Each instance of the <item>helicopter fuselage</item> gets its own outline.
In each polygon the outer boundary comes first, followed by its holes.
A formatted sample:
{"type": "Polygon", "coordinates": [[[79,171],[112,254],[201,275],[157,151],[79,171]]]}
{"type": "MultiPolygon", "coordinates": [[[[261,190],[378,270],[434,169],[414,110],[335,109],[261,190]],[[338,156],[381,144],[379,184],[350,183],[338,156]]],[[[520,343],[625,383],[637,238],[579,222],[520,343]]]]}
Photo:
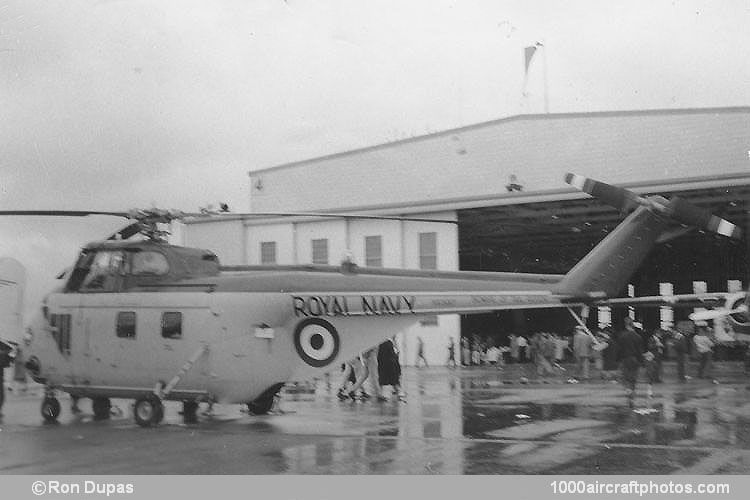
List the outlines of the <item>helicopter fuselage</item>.
{"type": "Polygon", "coordinates": [[[169,386],[165,399],[208,399],[223,402],[250,402],[272,387],[291,380],[302,380],[336,370],[338,366],[416,323],[423,314],[482,312],[495,309],[564,306],[564,298],[549,290],[562,277],[554,275],[521,275],[510,273],[455,273],[394,270],[371,270],[329,266],[268,266],[221,268],[212,253],[146,241],[98,244],[88,246],[60,289],[46,297],[42,313],[32,326],[33,340],[29,354],[39,360],[38,379],[70,393],[90,397],[135,397],[169,386]]]}

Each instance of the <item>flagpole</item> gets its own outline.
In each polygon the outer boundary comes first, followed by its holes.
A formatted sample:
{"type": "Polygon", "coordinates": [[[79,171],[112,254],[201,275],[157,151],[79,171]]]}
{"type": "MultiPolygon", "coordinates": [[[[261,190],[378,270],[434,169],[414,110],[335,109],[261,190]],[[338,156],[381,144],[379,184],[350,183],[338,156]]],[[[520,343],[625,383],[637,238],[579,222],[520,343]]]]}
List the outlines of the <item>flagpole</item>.
{"type": "Polygon", "coordinates": [[[548,84],[547,55],[546,46],[543,42],[538,42],[538,45],[542,47],[543,51],[543,62],[544,70],[543,74],[544,96],[544,110],[545,114],[549,114],[549,105],[548,84]]]}

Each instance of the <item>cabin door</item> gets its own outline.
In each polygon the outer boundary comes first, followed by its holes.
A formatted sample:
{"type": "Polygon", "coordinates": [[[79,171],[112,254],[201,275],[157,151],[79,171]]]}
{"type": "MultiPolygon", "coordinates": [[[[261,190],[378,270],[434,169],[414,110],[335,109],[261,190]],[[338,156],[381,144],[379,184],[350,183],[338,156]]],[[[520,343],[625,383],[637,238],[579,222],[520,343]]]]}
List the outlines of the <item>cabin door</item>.
{"type": "Polygon", "coordinates": [[[65,384],[77,384],[82,366],[85,362],[82,339],[83,335],[80,319],[80,294],[54,294],[49,296],[47,300],[48,308],[48,320],[57,350],[60,355],[60,365],[57,371],[65,384]]]}

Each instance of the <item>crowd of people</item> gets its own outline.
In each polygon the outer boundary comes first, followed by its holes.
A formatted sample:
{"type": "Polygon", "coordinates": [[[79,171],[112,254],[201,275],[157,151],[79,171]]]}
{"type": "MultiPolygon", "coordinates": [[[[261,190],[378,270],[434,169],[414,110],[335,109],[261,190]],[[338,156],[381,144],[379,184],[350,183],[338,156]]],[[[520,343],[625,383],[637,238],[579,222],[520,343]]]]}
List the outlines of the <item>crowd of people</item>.
{"type": "MultiPolygon", "coordinates": [[[[339,399],[364,400],[374,397],[378,401],[386,401],[390,399],[385,395],[384,388],[390,386],[392,395],[403,401],[405,396],[401,389],[401,370],[395,337],[385,341],[378,346],[363,353],[342,365],[342,378],[337,392],[339,399]],[[368,382],[370,391],[368,393],[364,382],[368,382]]],[[[418,341],[418,361],[421,357],[426,365],[424,357],[424,346],[421,337],[418,341]]]]}
{"type": "Polygon", "coordinates": [[[639,323],[627,316],[623,322],[623,327],[618,330],[608,327],[592,332],[582,325],[575,328],[572,336],[563,336],[555,333],[538,332],[528,336],[512,334],[508,335],[506,345],[499,345],[498,341],[491,338],[483,338],[477,334],[461,338],[461,365],[465,367],[486,365],[502,367],[507,363],[532,363],[537,376],[560,375],[568,370],[561,365],[565,362],[571,362],[573,366],[568,382],[575,383],[591,379],[592,365],[596,376],[605,379],[619,378],[630,394],[634,393],[640,370],[644,369],[647,385],[647,395],[653,395],[653,385],[663,382],[663,362],[668,357],[676,361],[677,381],[683,383],[691,378],[687,373],[686,364],[690,356],[698,360],[696,378],[716,381],[712,376],[713,357],[717,342],[705,322],[696,324],[694,332],[685,333],[673,328],[646,332],[639,323]]]}

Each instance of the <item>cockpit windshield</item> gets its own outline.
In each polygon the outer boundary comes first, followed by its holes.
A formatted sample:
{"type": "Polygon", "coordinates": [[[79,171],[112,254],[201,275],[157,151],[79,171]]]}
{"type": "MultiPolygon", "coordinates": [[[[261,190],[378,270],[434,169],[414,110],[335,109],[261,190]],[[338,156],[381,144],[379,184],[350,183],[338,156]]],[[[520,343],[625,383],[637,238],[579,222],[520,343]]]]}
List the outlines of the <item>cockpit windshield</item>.
{"type": "Polygon", "coordinates": [[[123,278],[127,276],[161,276],[169,273],[169,265],[165,255],[156,251],[139,249],[135,250],[111,250],[104,249],[100,250],[84,250],[80,255],[65,287],[66,292],[114,292],[119,291],[123,285],[123,278]]]}
{"type": "Polygon", "coordinates": [[[121,275],[127,273],[125,256],[123,252],[119,251],[100,251],[96,253],[81,286],[81,290],[100,291],[111,291],[115,285],[114,281],[121,275]]]}

